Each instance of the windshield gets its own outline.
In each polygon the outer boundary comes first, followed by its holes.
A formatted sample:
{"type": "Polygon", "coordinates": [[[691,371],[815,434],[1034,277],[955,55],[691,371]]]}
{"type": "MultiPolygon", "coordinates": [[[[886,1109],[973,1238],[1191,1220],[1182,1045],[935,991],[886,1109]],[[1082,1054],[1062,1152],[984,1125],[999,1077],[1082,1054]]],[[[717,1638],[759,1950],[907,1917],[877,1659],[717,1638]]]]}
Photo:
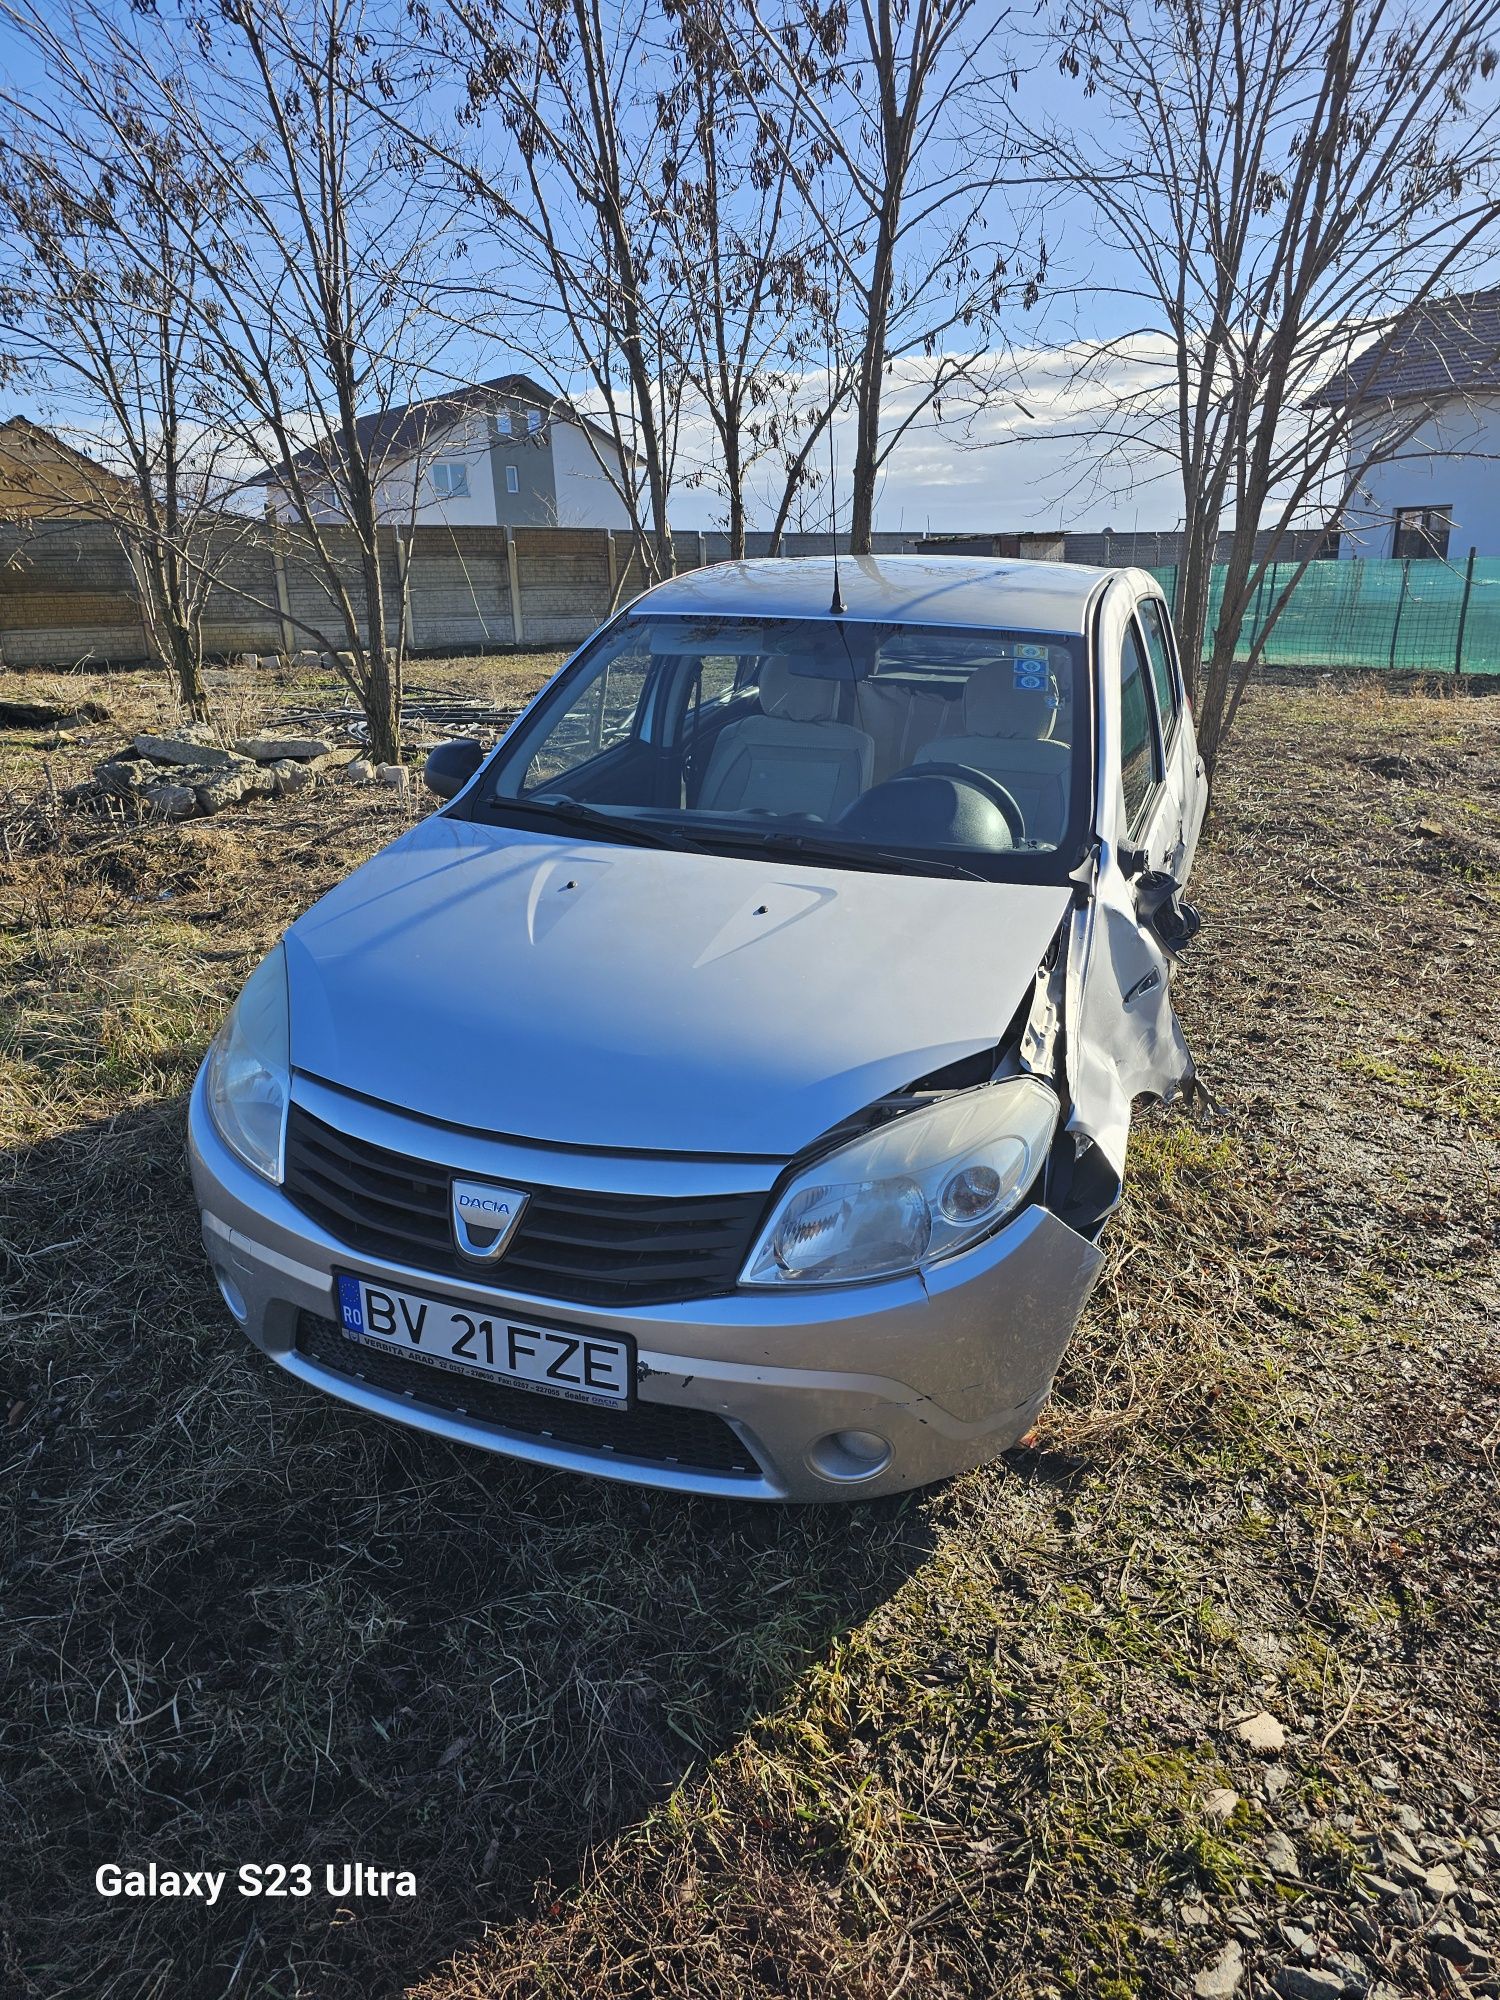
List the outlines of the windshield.
{"type": "Polygon", "coordinates": [[[819,863],[975,875],[985,879],[1060,880],[1081,854],[1086,830],[1089,762],[1084,640],[1072,635],[823,619],[765,620],[652,616],[644,612],[618,618],[582,650],[513,730],[463,809],[479,816],[607,839],[739,853],[800,853],[819,863]]]}

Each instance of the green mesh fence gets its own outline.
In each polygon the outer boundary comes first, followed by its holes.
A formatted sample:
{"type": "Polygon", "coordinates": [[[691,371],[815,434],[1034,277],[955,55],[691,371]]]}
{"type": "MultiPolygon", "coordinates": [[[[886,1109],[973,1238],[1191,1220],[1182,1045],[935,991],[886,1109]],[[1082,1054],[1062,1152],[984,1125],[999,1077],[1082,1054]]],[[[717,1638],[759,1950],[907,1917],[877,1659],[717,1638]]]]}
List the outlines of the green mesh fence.
{"type": "MultiPolygon", "coordinates": [[[[1470,578],[1466,564],[1435,560],[1329,561],[1310,563],[1270,635],[1264,657],[1270,665],[1484,674],[1500,673],[1500,559],[1475,560],[1470,578]]],[[[1246,620],[1238,649],[1244,658],[1278,593],[1277,568],[1272,566],[1246,620]]],[[[1224,566],[1215,567],[1207,630],[1215,627],[1222,594],[1224,566]]],[[[1174,565],[1152,570],[1171,600],[1175,581],[1174,565]]],[[[1295,565],[1287,564],[1280,573],[1288,576],[1295,565]]]]}

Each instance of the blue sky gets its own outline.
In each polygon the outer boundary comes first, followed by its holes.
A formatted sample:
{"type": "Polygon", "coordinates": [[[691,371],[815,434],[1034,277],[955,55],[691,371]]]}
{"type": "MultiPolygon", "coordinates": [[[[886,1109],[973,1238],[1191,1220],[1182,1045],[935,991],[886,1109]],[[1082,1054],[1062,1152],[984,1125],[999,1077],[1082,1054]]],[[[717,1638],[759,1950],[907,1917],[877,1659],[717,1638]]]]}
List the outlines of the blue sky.
{"type": "MultiPolygon", "coordinates": [[[[1110,461],[1090,423],[1090,401],[1068,390],[1068,341],[1116,335],[1129,325],[1130,303],[1118,295],[1129,274],[1124,264],[1096,240],[1082,211],[1062,216],[1055,203],[1046,215],[1052,289],[1033,312],[1014,309],[1003,328],[993,367],[1007,385],[979,410],[965,410],[949,397],[941,424],[923,421],[913,427],[889,464],[878,494],[877,527],[891,529],[1164,528],[1177,525],[1181,506],[1169,461],[1125,468],[1110,461]]],[[[1044,56],[1023,77],[1018,99],[1028,117],[1077,117],[1084,102],[1081,88],[1044,56]]],[[[525,354],[461,338],[446,363],[454,375],[476,378],[533,366],[525,354]]],[[[671,509],[674,522],[686,528],[717,526],[723,505],[709,489],[682,484],[671,509]]],[[[43,83],[33,59],[12,31],[0,27],[0,70],[25,91],[43,83]]],[[[713,450],[707,427],[688,421],[684,433],[683,466],[701,463],[713,450]]],[[[840,467],[846,475],[854,448],[848,419],[837,427],[835,444],[840,467]]],[[[46,407],[29,398],[32,412],[59,423],[67,417],[65,396],[46,407]]],[[[894,408],[908,392],[898,373],[887,393],[894,408]]],[[[29,407],[22,393],[11,391],[10,407],[29,407]]]]}

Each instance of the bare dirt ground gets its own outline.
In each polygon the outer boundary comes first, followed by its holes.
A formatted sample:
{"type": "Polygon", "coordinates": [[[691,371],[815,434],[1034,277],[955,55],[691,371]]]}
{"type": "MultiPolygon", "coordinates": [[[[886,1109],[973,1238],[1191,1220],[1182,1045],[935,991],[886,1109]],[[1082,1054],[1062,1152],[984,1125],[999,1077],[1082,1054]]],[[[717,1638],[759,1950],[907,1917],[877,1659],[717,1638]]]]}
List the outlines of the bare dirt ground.
{"type": "MultiPolygon", "coordinates": [[[[1496,1218],[1500,1202],[1500,702],[1293,682],[1259,692],[1225,775],[1194,890],[1207,918],[1179,1002],[1221,1116],[1144,1115],[1109,1266],[1034,1448],[929,1494],[840,1512],[686,1503],[512,1466],[362,1419],[280,1377],[236,1337],[202,1263],[182,1150],[184,1094],[226,1002],[287,921],[421,809],[419,801],[335,786],[181,825],[131,826],[64,815],[55,795],[163,704],[151,682],[5,675],[0,697],[102,699],[112,720],[0,735],[0,1105],[5,1266],[0,1701],[0,1991],[47,2000],[330,2000],[793,1995],[815,2000],[1156,1995],[1403,1996],[1500,1994],[1500,1376],[1496,1218]],[[182,1868],[311,1861],[319,1890],[305,1900],[105,1901],[92,1886],[100,1862],[182,1868]],[[323,1863],[415,1870],[414,1901],[324,1896],[323,1863]]],[[[430,687],[511,706],[549,663],[538,658],[416,670],[430,687]]],[[[250,721],[332,691],[235,686],[222,693],[250,721]]]]}

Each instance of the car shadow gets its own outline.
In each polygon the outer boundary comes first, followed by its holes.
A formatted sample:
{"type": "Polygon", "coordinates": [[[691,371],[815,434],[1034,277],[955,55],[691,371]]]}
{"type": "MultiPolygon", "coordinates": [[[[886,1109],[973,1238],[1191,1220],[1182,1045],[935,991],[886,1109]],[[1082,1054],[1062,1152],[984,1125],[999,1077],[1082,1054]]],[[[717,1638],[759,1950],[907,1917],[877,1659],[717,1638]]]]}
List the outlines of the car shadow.
{"type": "Polygon", "coordinates": [[[589,1849],[630,1825],[783,1699],[802,1674],[911,1575],[932,1547],[924,1508],[906,1498],[824,1510],[684,1499],[518,1465],[361,1415],[292,1381],[244,1344],[206,1271],[183,1153],[185,1100],[178,1098],[53,1136],[3,1157],[7,1339],[0,1353],[0,1464],[16,1503],[2,1525],[10,1637],[0,1669],[11,1920],[0,1960],[35,1991],[160,1989],[181,1996],[316,1991],[322,2000],[389,1993],[575,1880],[589,1849]],[[221,1897],[107,1897],[94,1884],[101,1863],[140,1870],[229,1870],[221,1897]],[[416,1876],[415,1897],[325,1893],[324,1867],[357,1863],[416,1876]],[[311,1869],[310,1895],[239,1895],[236,1868],[304,1863],[311,1869]]]}

